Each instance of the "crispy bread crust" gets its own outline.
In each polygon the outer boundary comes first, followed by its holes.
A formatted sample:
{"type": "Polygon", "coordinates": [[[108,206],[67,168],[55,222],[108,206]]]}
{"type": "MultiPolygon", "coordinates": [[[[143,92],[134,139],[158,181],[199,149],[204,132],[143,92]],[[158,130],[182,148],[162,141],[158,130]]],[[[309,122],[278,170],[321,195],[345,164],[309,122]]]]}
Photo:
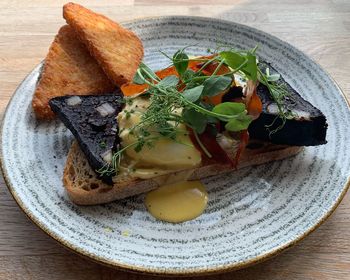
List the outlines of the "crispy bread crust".
{"type": "MultiPolygon", "coordinates": [[[[95,173],[88,164],[83,153],[80,149],[78,143],[74,141],[69,152],[64,170],[63,181],[64,185],[71,200],[75,203],[81,205],[90,205],[106,203],[149,191],[159,187],[162,181],[166,181],[168,175],[159,176],[155,179],[142,180],[130,178],[122,180],[110,186],[97,179],[95,173]]],[[[238,168],[256,165],[289,157],[294,155],[301,151],[302,147],[266,144],[265,146],[259,149],[253,150],[246,149],[241,158],[238,168]]],[[[211,176],[235,171],[228,165],[213,164],[215,165],[202,166],[192,170],[189,180],[196,180],[211,176]]],[[[184,171],[178,171],[178,173],[187,173],[188,169],[184,171]]]]}
{"type": "Polygon", "coordinates": [[[82,95],[112,92],[115,86],[109,80],[95,60],[90,55],[86,48],[78,39],[73,29],[65,24],[59,31],[51,45],[44,64],[41,76],[35,91],[32,102],[33,109],[37,117],[41,119],[50,119],[54,118],[54,114],[51,110],[48,104],[49,100],[54,97],[66,95],[82,95]]]}
{"type": "Polygon", "coordinates": [[[81,40],[89,50],[91,54],[99,63],[107,75],[116,85],[120,86],[125,83],[131,82],[143,57],[143,46],[141,40],[131,31],[124,28],[103,15],[98,14],[75,3],[69,3],[63,6],[63,16],[67,22],[76,32],[81,40]]]}

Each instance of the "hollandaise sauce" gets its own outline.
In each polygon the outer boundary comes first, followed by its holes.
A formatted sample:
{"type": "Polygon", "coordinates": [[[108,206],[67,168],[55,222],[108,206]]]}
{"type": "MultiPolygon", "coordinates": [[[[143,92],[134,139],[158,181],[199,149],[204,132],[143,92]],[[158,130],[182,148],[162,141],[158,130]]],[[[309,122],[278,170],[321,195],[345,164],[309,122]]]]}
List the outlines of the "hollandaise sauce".
{"type": "Polygon", "coordinates": [[[151,215],[160,220],[174,223],[178,223],[191,220],[201,215],[206,207],[208,199],[208,195],[203,184],[199,181],[185,181],[177,183],[165,185],[153,191],[149,192],[146,196],[145,203],[147,208],[151,215]]]}

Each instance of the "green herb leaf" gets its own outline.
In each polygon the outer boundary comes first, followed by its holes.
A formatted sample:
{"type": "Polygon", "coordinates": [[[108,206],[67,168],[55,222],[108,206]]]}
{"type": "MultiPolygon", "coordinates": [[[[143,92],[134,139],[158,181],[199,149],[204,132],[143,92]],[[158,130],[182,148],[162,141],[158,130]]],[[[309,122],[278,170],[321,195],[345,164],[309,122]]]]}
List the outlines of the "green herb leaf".
{"type": "Polygon", "coordinates": [[[224,51],[219,53],[219,55],[224,59],[228,66],[235,70],[240,68],[246,62],[247,64],[248,60],[240,54],[235,52],[229,51],[224,51]]]}
{"type": "Polygon", "coordinates": [[[246,111],[246,108],[244,104],[242,103],[229,102],[225,102],[215,106],[212,111],[215,113],[226,115],[238,115],[246,111]]]}
{"type": "Polygon", "coordinates": [[[204,87],[203,85],[199,85],[199,86],[189,89],[183,91],[183,95],[188,101],[195,102],[199,99],[202,93],[204,87]]]}
{"type": "Polygon", "coordinates": [[[211,77],[205,80],[203,84],[204,86],[203,92],[203,96],[214,96],[220,93],[228,88],[232,83],[232,79],[231,77],[223,76],[214,76],[216,77],[211,77]]]}
{"type": "Polygon", "coordinates": [[[143,137],[147,137],[150,136],[151,133],[147,130],[141,127],[139,130],[140,131],[140,135],[143,137]]]}
{"type": "Polygon", "coordinates": [[[224,52],[220,52],[220,56],[224,59],[227,64],[227,65],[235,70],[240,70],[246,75],[248,79],[255,81],[257,80],[257,60],[256,55],[251,52],[247,52],[246,55],[245,55],[231,51],[222,51],[224,52]]]}
{"type": "Polygon", "coordinates": [[[267,81],[271,82],[275,82],[280,79],[280,75],[281,74],[277,73],[270,75],[269,67],[268,69],[267,67],[265,71],[266,73],[266,77],[267,81]]]}
{"type": "Polygon", "coordinates": [[[142,137],[138,138],[138,141],[134,148],[134,151],[138,153],[139,152],[140,152],[145,144],[145,142],[144,138],[140,138],[142,137]]]}
{"type": "Polygon", "coordinates": [[[270,82],[275,82],[279,80],[280,78],[280,74],[274,74],[267,76],[267,80],[270,82]]]}
{"type": "Polygon", "coordinates": [[[103,148],[101,149],[106,148],[106,142],[102,140],[99,144],[100,148],[103,148]]]}
{"type": "Polygon", "coordinates": [[[182,78],[182,79],[186,81],[187,80],[189,80],[193,78],[196,74],[193,70],[189,69],[188,69],[183,73],[182,78]]]}
{"type": "Polygon", "coordinates": [[[207,120],[205,115],[199,112],[198,112],[194,109],[186,109],[183,111],[183,115],[182,115],[185,122],[194,130],[199,134],[203,133],[205,129],[207,124],[207,120]]]}
{"type": "Polygon", "coordinates": [[[176,52],[173,57],[173,63],[180,77],[183,76],[184,73],[187,69],[189,62],[188,60],[189,58],[186,53],[183,52],[183,50],[180,50],[176,52]]]}
{"type": "Polygon", "coordinates": [[[158,83],[158,86],[165,88],[170,87],[176,87],[179,81],[178,77],[174,76],[176,75],[171,75],[166,77],[158,83]]]}
{"type": "Polygon", "coordinates": [[[227,131],[231,131],[235,132],[243,130],[248,128],[249,125],[252,121],[252,117],[244,112],[243,112],[235,119],[230,120],[225,126],[225,128],[227,131]]]}
{"type": "Polygon", "coordinates": [[[145,83],[143,77],[140,76],[138,72],[136,72],[135,77],[134,75],[133,82],[135,84],[140,84],[138,85],[143,84],[145,83]]]}
{"type": "Polygon", "coordinates": [[[256,56],[249,52],[248,51],[247,56],[248,61],[245,67],[243,68],[245,72],[247,72],[249,78],[255,82],[257,81],[257,69],[256,56]]]}
{"type": "Polygon", "coordinates": [[[219,132],[217,127],[216,124],[215,122],[215,124],[211,124],[207,125],[206,130],[207,132],[213,136],[217,136],[218,132],[219,132]]]}
{"type": "Polygon", "coordinates": [[[159,81],[159,77],[145,64],[142,61],[139,66],[138,70],[135,75],[133,79],[133,83],[138,84],[144,84],[145,82],[145,78],[146,78],[154,80],[159,81]],[[139,74],[141,73],[142,75],[139,74]]]}

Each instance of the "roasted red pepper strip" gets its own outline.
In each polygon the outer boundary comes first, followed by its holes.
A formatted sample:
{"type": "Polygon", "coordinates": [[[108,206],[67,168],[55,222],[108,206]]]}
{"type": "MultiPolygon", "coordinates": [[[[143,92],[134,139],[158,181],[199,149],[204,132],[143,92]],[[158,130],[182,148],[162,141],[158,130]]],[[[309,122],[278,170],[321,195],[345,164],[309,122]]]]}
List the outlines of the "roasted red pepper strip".
{"type": "Polygon", "coordinates": [[[202,162],[204,165],[209,164],[216,163],[234,165],[234,163],[232,160],[222,148],[218,143],[215,136],[214,136],[207,130],[200,134],[198,136],[200,140],[212,157],[211,158],[207,156],[198,143],[194,134],[193,130],[189,128],[191,141],[200,152],[201,152],[202,156],[202,162]]]}
{"type": "Polygon", "coordinates": [[[122,90],[124,96],[132,96],[136,94],[141,93],[148,89],[150,87],[146,84],[144,84],[140,85],[131,83],[129,84],[124,84],[121,86],[121,90],[122,90]]]}
{"type": "Polygon", "coordinates": [[[250,115],[254,118],[252,119],[257,119],[260,115],[262,111],[262,103],[259,96],[257,94],[257,82],[249,81],[247,82],[246,93],[246,98],[245,96],[246,102],[246,107],[249,115],[250,115]]]}
{"type": "Polygon", "coordinates": [[[248,130],[244,130],[240,132],[240,142],[237,150],[236,155],[233,161],[233,167],[236,168],[237,168],[239,160],[245,148],[248,143],[249,139],[249,135],[248,130]]]}
{"type": "MultiPolygon", "coordinates": [[[[260,98],[257,93],[257,83],[251,82],[253,81],[248,81],[247,86],[248,86],[247,90],[250,91],[249,96],[250,94],[249,99],[246,105],[247,109],[249,115],[253,117],[253,119],[257,119],[260,115],[262,111],[262,103],[260,98]]],[[[234,165],[237,167],[239,159],[243,152],[249,140],[249,135],[248,130],[245,130],[240,132],[240,143],[234,161],[234,165]]]]}

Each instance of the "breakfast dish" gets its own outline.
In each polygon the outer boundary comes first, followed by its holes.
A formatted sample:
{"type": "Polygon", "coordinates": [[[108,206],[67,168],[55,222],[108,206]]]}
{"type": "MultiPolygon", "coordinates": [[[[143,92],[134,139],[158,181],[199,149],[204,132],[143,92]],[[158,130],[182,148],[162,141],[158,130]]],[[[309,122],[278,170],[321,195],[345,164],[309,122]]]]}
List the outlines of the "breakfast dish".
{"type": "MultiPolygon", "coordinates": [[[[17,90],[7,109],[1,131],[1,164],[8,187],[21,208],[42,229],[62,244],[99,262],[121,268],[156,274],[183,275],[199,275],[244,267],[272,256],[296,243],[323,222],[336,208],[348,187],[349,154],[346,148],[350,125],[350,114],[340,90],[321,68],[298,50],[272,36],[242,25],[213,19],[190,17],[170,17],[139,20],[124,24],[122,28],[132,30],[145,47],[133,56],[140,60],[133,70],[142,74],[122,86],[115,77],[128,76],[106,64],[111,58],[103,53],[99,43],[108,39],[76,19],[81,14],[96,15],[76,6],[70,6],[69,20],[75,19],[79,24],[73,28],[77,40],[113,86],[104,92],[96,92],[52,95],[51,106],[61,120],[41,121],[31,103],[36,84],[40,85],[42,64],[33,70],[17,90]],[[228,134],[239,147],[247,128],[250,137],[237,161],[237,148],[232,153],[230,165],[220,164],[215,174],[205,171],[196,180],[166,188],[156,186],[154,191],[130,197],[134,193],[141,193],[151,186],[156,177],[127,180],[124,191],[115,185],[125,166],[122,158],[114,145],[118,135],[120,148],[124,149],[132,139],[123,133],[135,126],[133,107],[143,102],[153,103],[151,98],[163,83],[172,83],[169,89],[180,92],[175,98],[186,95],[177,82],[183,79],[176,75],[161,76],[159,72],[172,66],[171,58],[179,51],[190,60],[218,58],[222,51],[244,50],[259,59],[257,65],[262,73],[281,84],[293,100],[285,101],[291,114],[284,118],[278,108],[278,103],[260,81],[256,86],[249,87],[250,81],[256,80],[250,71],[250,79],[244,79],[247,73],[234,73],[222,91],[233,90],[243,102],[235,102],[227,92],[219,92],[219,102],[192,91],[190,103],[172,115],[177,120],[183,117],[182,112],[197,102],[194,98],[198,94],[201,101],[210,105],[210,113],[217,106],[231,102],[240,115],[239,121],[227,126],[234,131],[224,132],[228,117],[236,120],[237,114],[224,114],[226,120],[215,120],[219,134],[228,134]],[[262,103],[252,109],[247,101],[248,88],[262,103]],[[179,201],[186,200],[183,195],[187,189],[192,189],[191,205],[186,205],[181,209],[179,201]],[[167,216],[170,208],[176,212],[165,222],[160,210],[167,216]],[[152,84],[152,95],[147,92],[147,81],[152,84]],[[144,79],[144,69],[154,77],[144,79]],[[85,208],[71,202],[79,204],[97,204],[85,208]],[[120,161],[120,165],[113,164],[113,156],[120,161]],[[230,47],[215,50],[218,45],[230,47]],[[143,88],[146,92],[130,90],[143,88]],[[176,188],[176,195],[170,192],[176,188]],[[246,164],[251,167],[240,168],[246,164]]],[[[191,131],[187,124],[199,134],[199,125],[190,118],[183,123],[186,127],[180,148],[186,144],[192,158],[180,162],[180,170],[200,169],[205,166],[202,147],[191,139],[191,131]]],[[[129,170],[139,174],[142,167],[179,172],[178,167],[154,162],[156,158],[175,162],[181,152],[164,157],[152,156],[147,158],[152,163],[129,170]]],[[[127,156],[134,158],[145,152],[155,151],[144,147],[138,152],[131,149],[127,156]]],[[[217,155],[210,150],[213,146],[200,139],[211,156],[217,155]]],[[[142,119],[150,105],[138,113],[142,119]]],[[[173,146],[167,139],[166,150],[173,146]]],[[[213,76],[228,77],[224,74],[213,76]]]]}
{"type": "MultiPolygon", "coordinates": [[[[272,99],[266,86],[258,85],[256,94],[257,108],[250,108],[251,112],[258,110],[258,114],[265,112],[249,125],[249,135],[252,135],[246,149],[237,150],[239,145],[246,144],[223,128],[210,134],[209,129],[216,129],[220,123],[214,120],[205,127],[198,135],[201,147],[190,132],[172,140],[166,137],[157,138],[152,147],[141,148],[136,153],[133,146],[115,160],[121,163],[108,173],[113,157],[127,145],[137,145],[136,139],[138,131],[133,130],[133,137],[130,133],[134,126],[140,127],[140,119],[145,118],[144,113],[149,113],[150,103],[147,90],[134,84],[129,84],[122,87],[125,97],[120,90],[109,96],[65,97],[57,97],[50,101],[51,108],[74,134],[82,150],[75,143],[71,148],[64,173],[64,184],[72,200],[78,204],[93,204],[104,203],[152,190],[160,186],[180,181],[197,180],[210,176],[232,171],[236,168],[241,168],[287,157],[295,154],[301,150],[300,146],[324,144],[327,126],[324,115],[301,97],[289,86],[288,97],[294,101],[288,106],[292,114],[281,127],[282,119],[273,108],[276,104],[272,99]],[[69,104],[73,98],[77,99],[77,103],[69,104]],[[274,124],[268,131],[268,126],[275,120],[274,124]],[[268,132],[278,130],[267,136],[268,132]],[[104,105],[107,109],[100,112],[104,105]]],[[[231,105],[234,98],[238,100],[243,98],[243,87],[236,85],[238,81],[225,92],[216,95],[216,103],[231,105]],[[225,104],[224,100],[232,100],[225,104]]],[[[165,95],[158,106],[154,98],[151,106],[157,107],[156,113],[152,113],[152,118],[166,117],[167,110],[173,111],[180,108],[165,108],[168,99],[165,95]]],[[[169,74],[177,73],[173,67],[157,72],[157,76],[176,77],[169,74]]],[[[192,61],[193,69],[204,61],[192,61]]],[[[141,138],[146,141],[157,134],[152,133],[147,137],[141,138]]],[[[153,129],[159,122],[146,125],[153,129]]],[[[204,114],[198,114],[198,118],[206,118],[204,114]]],[[[281,79],[287,89],[288,84],[281,79]]],[[[250,137],[242,133],[240,137],[250,137]]],[[[198,122],[196,118],[189,120],[198,122]]]]}
{"type": "Polygon", "coordinates": [[[281,76],[272,66],[260,61],[256,53],[257,47],[251,50],[238,50],[227,46],[203,56],[191,57],[183,47],[171,55],[161,52],[169,60],[170,66],[155,72],[140,61],[144,53],[141,41],[135,34],[110,20],[79,5],[69,3],[64,6],[64,16],[86,48],[116,86],[112,94],[109,90],[107,95],[69,96],[55,97],[49,101],[50,107],[73,133],[77,140],[70,149],[63,175],[64,186],[73,202],[84,205],[101,204],[155,190],[146,197],[146,205],[151,214],[162,221],[182,222],[195,218],[203,212],[208,199],[205,188],[199,180],[212,176],[234,171],[240,168],[260,164],[294,155],[300,151],[302,146],[326,144],[327,121],[323,113],[303,99],[281,76]],[[170,199],[174,202],[165,202],[170,199]]]}

